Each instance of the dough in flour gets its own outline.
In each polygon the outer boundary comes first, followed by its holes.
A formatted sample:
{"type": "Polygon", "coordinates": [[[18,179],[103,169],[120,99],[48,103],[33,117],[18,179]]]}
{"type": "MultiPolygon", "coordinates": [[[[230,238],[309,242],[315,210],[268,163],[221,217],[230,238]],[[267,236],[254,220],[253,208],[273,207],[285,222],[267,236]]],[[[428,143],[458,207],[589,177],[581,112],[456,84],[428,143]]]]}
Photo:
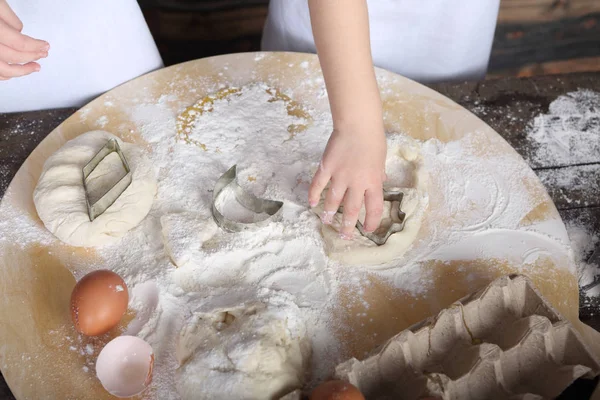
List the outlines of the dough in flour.
{"type": "MultiPolygon", "coordinates": [[[[332,225],[322,225],[322,232],[326,251],[330,258],[348,265],[375,265],[388,263],[402,256],[411,246],[418,235],[423,217],[428,205],[427,186],[427,176],[422,165],[419,149],[419,143],[413,139],[405,137],[400,141],[396,141],[393,146],[389,146],[386,164],[386,171],[388,176],[386,187],[390,189],[399,188],[404,194],[401,209],[406,215],[404,230],[392,235],[384,245],[379,246],[361,235],[356,228],[353,240],[344,240],[339,237],[342,220],[341,213],[335,214],[332,225]]],[[[397,203],[384,202],[384,208],[380,225],[380,230],[384,232],[392,221],[392,207],[396,207],[397,203]]],[[[323,210],[324,198],[327,193],[323,193],[321,202],[314,210],[319,216],[323,210]]],[[[359,221],[364,222],[365,211],[364,205],[359,215],[359,221]]]]}
{"type": "Polygon", "coordinates": [[[305,368],[310,352],[305,335],[304,323],[293,317],[295,311],[285,307],[277,307],[256,301],[239,306],[216,309],[210,312],[197,312],[190,318],[181,331],[176,353],[180,366],[176,374],[178,392],[184,400],[221,399],[225,400],[234,399],[244,400],[277,399],[301,387],[304,380],[305,368]]]}
{"type": "MultiPolygon", "coordinates": [[[[116,241],[143,220],[150,210],[157,190],[157,185],[152,164],[141,148],[117,139],[124,155],[128,162],[132,173],[132,183],[111,207],[93,221],[89,221],[84,188],[82,183],[83,175],[82,169],[105,144],[109,139],[117,137],[105,131],[90,131],[68,142],[46,160],[40,179],[34,191],[34,202],[39,216],[48,230],[65,243],[75,246],[87,247],[104,245],[116,241]]],[[[87,181],[93,196],[103,191],[118,179],[120,174],[124,173],[119,156],[113,153],[104,159],[93,172],[87,181]]]]}

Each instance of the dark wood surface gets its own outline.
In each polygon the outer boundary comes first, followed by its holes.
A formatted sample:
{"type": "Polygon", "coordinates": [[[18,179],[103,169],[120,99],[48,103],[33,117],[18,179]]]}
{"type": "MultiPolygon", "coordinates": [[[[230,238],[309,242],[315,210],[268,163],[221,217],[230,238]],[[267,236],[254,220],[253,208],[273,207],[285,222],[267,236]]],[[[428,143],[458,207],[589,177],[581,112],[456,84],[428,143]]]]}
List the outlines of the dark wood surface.
{"type": "MultiPolygon", "coordinates": [[[[515,78],[474,82],[430,85],[432,88],[452,99],[474,113],[487,123],[510,143],[530,164],[543,181],[548,171],[567,168],[582,171],[582,176],[591,183],[572,190],[551,185],[547,187],[564,221],[584,228],[590,232],[600,233],[600,162],[585,166],[571,165],[553,165],[549,159],[549,165],[539,166],[532,156],[535,148],[525,135],[534,117],[541,113],[546,113],[551,102],[561,95],[583,88],[600,92],[600,72],[519,79],[515,78]],[[578,200],[574,206],[572,198],[578,200]]],[[[0,196],[2,196],[11,179],[25,159],[42,139],[65,119],[73,113],[76,109],[60,109],[56,110],[9,114],[0,114],[0,196]]],[[[600,311],[597,301],[582,296],[580,311],[582,320],[600,331],[600,311]]],[[[5,400],[14,399],[0,374],[0,399],[5,400]]]]}
{"type": "MultiPolygon", "coordinates": [[[[573,72],[572,68],[581,71],[600,71],[600,0],[501,0],[488,71],[493,75],[508,76],[523,76],[542,75],[541,71],[573,72]]],[[[268,0],[138,0],[141,6],[154,39],[167,66],[194,59],[229,53],[260,50],[261,35],[268,10],[268,0]]]]}

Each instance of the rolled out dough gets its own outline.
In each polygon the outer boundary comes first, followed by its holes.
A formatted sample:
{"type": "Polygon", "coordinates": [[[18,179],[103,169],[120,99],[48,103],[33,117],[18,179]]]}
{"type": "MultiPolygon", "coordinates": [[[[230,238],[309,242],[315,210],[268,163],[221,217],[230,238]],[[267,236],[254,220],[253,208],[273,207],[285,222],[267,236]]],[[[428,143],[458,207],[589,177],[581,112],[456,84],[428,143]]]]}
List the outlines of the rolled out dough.
{"type": "MultiPolygon", "coordinates": [[[[68,142],[46,160],[40,179],[34,191],[34,202],[39,216],[48,230],[65,243],[80,247],[100,246],[116,241],[141,222],[150,211],[157,189],[157,185],[152,164],[142,149],[134,145],[123,142],[110,133],[103,131],[90,131],[68,142]],[[122,195],[101,215],[90,222],[86,203],[82,169],[106,143],[110,138],[116,138],[129,165],[132,173],[132,182],[122,195]]],[[[118,156],[111,154],[102,161],[90,176],[88,180],[90,187],[96,187],[95,194],[103,192],[99,188],[111,184],[122,165],[118,156]]]]}
{"type": "MultiPolygon", "coordinates": [[[[400,209],[406,213],[406,221],[403,231],[392,235],[384,245],[379,246],[361,235],[356,228],[353,240],[344,240],[339,237],[342,219],[340,213],[336,214],[331,225],[322,225],[322,233],[325,244],[326,251],[330,258],[348,265],[376,265],[388,263],[402,256],[411,246],[419,232],[424,214],[428,206],[427,185],[427,176],[422,165],[419,149],[419,144],[415,139],[406,138],[404,142],[396,143],[388,148],[386,164],[386,172],[389,178],[384,186],[390,189],[399,189],[405,194],[400,209]]],[[[384,202],[384,207],[380,228],[384,233],[392,218],[391,207],[397,207],[396,203],[384,202]]],[[[320,215],[323,210],[325,193],[321,201],[314,211],[320,215]]],[[[358,218],[363,223],[365,216],[364,205],[358,218]]]]}

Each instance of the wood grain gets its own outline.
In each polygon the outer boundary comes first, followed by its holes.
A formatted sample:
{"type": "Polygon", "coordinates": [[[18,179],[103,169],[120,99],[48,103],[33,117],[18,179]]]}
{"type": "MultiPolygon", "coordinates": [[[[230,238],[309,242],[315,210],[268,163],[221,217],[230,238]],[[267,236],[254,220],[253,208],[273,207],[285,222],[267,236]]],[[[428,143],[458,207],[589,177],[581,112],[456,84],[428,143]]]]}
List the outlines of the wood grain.
{"type": "Polygon", "coordinates": [[[600,71],[600,56],[595,57],[589,57],[575,58],[567,60],[540,62],[532,62],[528,63],[523,66],[502,70],[496,70],[486,76],[489,79],[496,79],[506,77],[527,77],[573,73],[582,72],[593,72],[600,71]]]}
{"type": "Polygon", "coordinates": [[[490,58],[490,70],[500,70],[522,66],[528,63],[534,63],[600,56],[600,13],[590,14],[576,18],[567,18],[556,21],[537,24],[531,23],[500,24],[496,28],[492,52],[490,58]]]}
{"type": "Polygon", "coordinates": [[[501,0],[498,18],[500,24],[506,23],[525,22],[540,22],[553,21],[565,18],[569,18],[580,17],[591,13],[600,12],[600,3],[596,0],[501,0]]]}

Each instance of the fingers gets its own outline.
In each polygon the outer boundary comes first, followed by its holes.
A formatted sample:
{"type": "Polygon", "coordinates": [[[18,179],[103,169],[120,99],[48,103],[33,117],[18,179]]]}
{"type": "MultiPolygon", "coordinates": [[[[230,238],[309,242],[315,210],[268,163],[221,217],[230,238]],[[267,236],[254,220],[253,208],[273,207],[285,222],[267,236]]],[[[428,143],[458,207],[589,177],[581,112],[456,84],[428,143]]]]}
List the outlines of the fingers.
{"type": "Polygon", "coordinates": [[[340,237],[347,240],[353,238],[354,231],[363,202],[363,200],[365,193],[360,190],[349,189],[346,193],[344,200],[344,209],[340,233],[340,237]]]}
{"type": "Polygon", "coordinates": [[[371,188],[373,189],[368,189],[365,193],[365,201],[366,215],[365,220],[363,225],[366,232],[372,232],[379,227],[381,221],[381,217],[383,210],[383,191],[379,188],[375,189],[371,188]]]}
{"type": "Polygon", "coordinates": [[[21,21],[13,11],[5,0],[0,0],[0,19],[7,23],[11,27],[19,32],[23,30],[23,25],[21,21]]]}
{"type": "Polygon", "coordinates": [[[337,212],[339,208],[343,198],[346,191],[346,186],[338,184],[332,182],[325,199],[323,215],[322,213],[321,217],[323,224],[331,224],[334,216],[337,212]]]}
{"type": "Polygon", "coordinates": [[[38,60],[38,59],[47,57],[48,53],[46,52],[20,52],[13,49],[0,43],[0,60],[10,64],[22,64],[38,60]]]}
{"type": "Polygon", "coordinates": [[[49,49],[49,44],[44,41],[32,38],[28,36],[24,35],[4,21],[0,19],[0,37],[4,45],[20,52],[47,52],[49,49]]]}
{"type": "Polygon", "coordinates": [[[9,78],[24,76],[40,70],[40,65],[34,62],[31,62],[23,65],[19,64],[9,64],[0,61],[0,76],[6,79],[9,78]]]}
{"type": "Polygon", "coordinates": [[[311,207],[315,207],[318,203],[320,199],[322,193],[329,181],[332,176],[324,169],[322,161],[311,183],[309,190],[309,203],[311,207]]]}
{"type": "Polygon", "coordinates": [[[0,0],[0,80],[6,80],[11,78],[24,76],[40,70],[40,65],[34,61],[48,56],[49,44],[45,41],[34,39],[20,33],[22,26],[21,22],[5,1],[0,0]]]}

